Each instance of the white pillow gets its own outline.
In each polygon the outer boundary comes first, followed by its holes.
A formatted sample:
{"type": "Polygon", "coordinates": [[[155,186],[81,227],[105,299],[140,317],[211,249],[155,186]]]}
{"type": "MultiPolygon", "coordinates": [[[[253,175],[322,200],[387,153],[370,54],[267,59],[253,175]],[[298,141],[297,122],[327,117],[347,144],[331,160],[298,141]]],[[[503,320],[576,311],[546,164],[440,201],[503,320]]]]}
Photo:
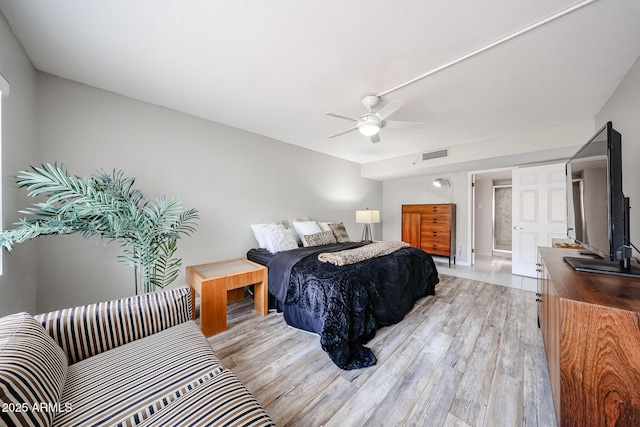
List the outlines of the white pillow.
{"type": "Polygon", "coordinates": [[[266,227],[262,229],[262,234],[268,251],[274,254],[281,251],[284,251],[298,248],[298,245],[289,230],[285,229],[283,225],[279,224],[271,227],[266,227]]]}
{"type": "Polygon", "coordinates": [[[316,221],[306,221],[302,222],[293,222],[293,226],[295,230],[302,242],[304,247],[309,246],[304,237],[305,235],[309,235],[317,233],[322,231],[322,230],[316,221]]]}
{"type": "Polygon", "coordinates": [[[309,219],[307,218],[294,218],[290,219],[284,219],[281,221],[285,229],[289,230],[299,246],[302,245],[302,241],[293,227],[293,222],[296,221],[300,222],[305,221],[309,221],[309,219]]]}
{"type": "Polygon", "coordinates": [[[302,242],[299,237],[297,233],[293,227],[289,228],[285,227],[285,231],[289,233],[294,241],[296,241],[297,246],[303,245],[302,244],[302,242]]]}
{"type": "Polygon", "coordinates": [[[320,227],[322,231],[331,231],[331,229],[329,226],[329,224],[334,223],[333,221],[327,221],[329,222],[321,221],[323,222],[319,221],[317,222],[320,227]]]}
{"type": "Polygon", "coordinates": [[[270,227],[278,225],[275,223],[266,223],[264,224],[253,224],[252,223],[251,228],[258,243],[258,247],[261,248],[266,248],[266,244],[265,240],[263,236],[263,231],[266,227],[270,227]]]}

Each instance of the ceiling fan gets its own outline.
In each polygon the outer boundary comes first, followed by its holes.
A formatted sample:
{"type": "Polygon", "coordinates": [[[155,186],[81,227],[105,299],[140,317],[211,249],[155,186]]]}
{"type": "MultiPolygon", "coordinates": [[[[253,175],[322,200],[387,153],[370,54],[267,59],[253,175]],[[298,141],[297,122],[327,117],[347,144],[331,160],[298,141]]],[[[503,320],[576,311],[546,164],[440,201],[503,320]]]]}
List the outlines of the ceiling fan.
{"type": "Polygon", "coordinates": [[[385,127],[394,128],[421,128],[424,124],[419,122],[395,121],[384,120],[391,115],[405,104],[397,100],[392,101],[377,112],[373,114],[372,109],[380,102],[380,97],[371,95],[363,98],[361,102],[368,111],[368,113],[356,119],[351,118],[328,112],[324,115],[340,118],[357,123],[354,127],[330,136],[332,138],[357,130],[364,135],[369,137],[372,143],[376,143],[380,141],[379,133],[381,128],[385,127]]]}

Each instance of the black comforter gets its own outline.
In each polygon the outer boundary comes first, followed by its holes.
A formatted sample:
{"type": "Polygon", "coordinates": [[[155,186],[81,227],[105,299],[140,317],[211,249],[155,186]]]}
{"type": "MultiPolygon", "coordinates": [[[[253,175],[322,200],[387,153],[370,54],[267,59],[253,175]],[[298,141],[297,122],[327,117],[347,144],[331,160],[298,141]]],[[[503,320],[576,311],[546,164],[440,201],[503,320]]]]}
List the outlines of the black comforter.
{"type": "Polygon", "coordinates": [[[343,369],[355,369],[373,365],[377,361],[372,351],[363,345],[373,337],[377,328],[399,322],[412,308],[416,300],[435,293],[435,286],[438,282],[438,274],[431,256],[417,248],[405,248],[388,255],[345,266],[336,266],[318,261],[318,253],[336,251],[361,246],[361,243],[349,243],[297,249],[281,252],[273,256],[267,264],[269,268],[269,293],[275,297],[277,308],[284,312],[285,319],[290,325],[319,334],[322,347],[336,365],[343,369]]]}

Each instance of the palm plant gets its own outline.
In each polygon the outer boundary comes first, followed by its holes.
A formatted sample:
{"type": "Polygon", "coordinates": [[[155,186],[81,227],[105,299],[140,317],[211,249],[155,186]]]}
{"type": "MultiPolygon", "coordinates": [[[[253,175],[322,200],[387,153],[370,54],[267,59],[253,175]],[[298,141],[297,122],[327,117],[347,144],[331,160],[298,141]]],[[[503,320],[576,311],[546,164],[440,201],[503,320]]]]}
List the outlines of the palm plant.
{"type": "Polygon", "coordinates": [[[33,205],[20,212],[31,216],[17,221],[18,228],[0,232],[0,245],[8,251],[12,251],[13,245],[43,235],[50,235],[79,233],[85,238],[96,235],[111,242],[118,241],[125,251],[117,259],[135,268],[135,288],[137,293],[154,291],[156,287],[163,288],[176,279],[180,271],[181,259],[173,257],[177,247],[177,240],[183,235],[191,235],[195,230],[195,221],[199,217],[196,209],[183,210],[181,201],[174,199],[167,201],[163,196],[153,201],[146,200],[142,192],[133,188],[135,179],[125,177],[122,171],[114,171],[110,174],[100,170],[91,177],[71,176],[63,165],[48,164],[20,172],[17,178],[18,186],[27,188],[29,197],[45,196],[48,200],[33,205]]]}

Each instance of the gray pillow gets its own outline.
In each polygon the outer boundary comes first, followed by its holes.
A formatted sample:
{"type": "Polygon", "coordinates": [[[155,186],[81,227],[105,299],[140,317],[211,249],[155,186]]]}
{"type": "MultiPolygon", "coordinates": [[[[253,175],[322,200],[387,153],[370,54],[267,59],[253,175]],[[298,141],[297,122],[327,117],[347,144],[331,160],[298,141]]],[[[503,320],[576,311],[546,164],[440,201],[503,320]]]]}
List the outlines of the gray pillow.
{"type": "Polygon", "coordinates": [[[336,224],[337,223],[328,224],[335,238],[338,243],[343,243],[350,242],[351,240],[342,221],[336,224]]]}

